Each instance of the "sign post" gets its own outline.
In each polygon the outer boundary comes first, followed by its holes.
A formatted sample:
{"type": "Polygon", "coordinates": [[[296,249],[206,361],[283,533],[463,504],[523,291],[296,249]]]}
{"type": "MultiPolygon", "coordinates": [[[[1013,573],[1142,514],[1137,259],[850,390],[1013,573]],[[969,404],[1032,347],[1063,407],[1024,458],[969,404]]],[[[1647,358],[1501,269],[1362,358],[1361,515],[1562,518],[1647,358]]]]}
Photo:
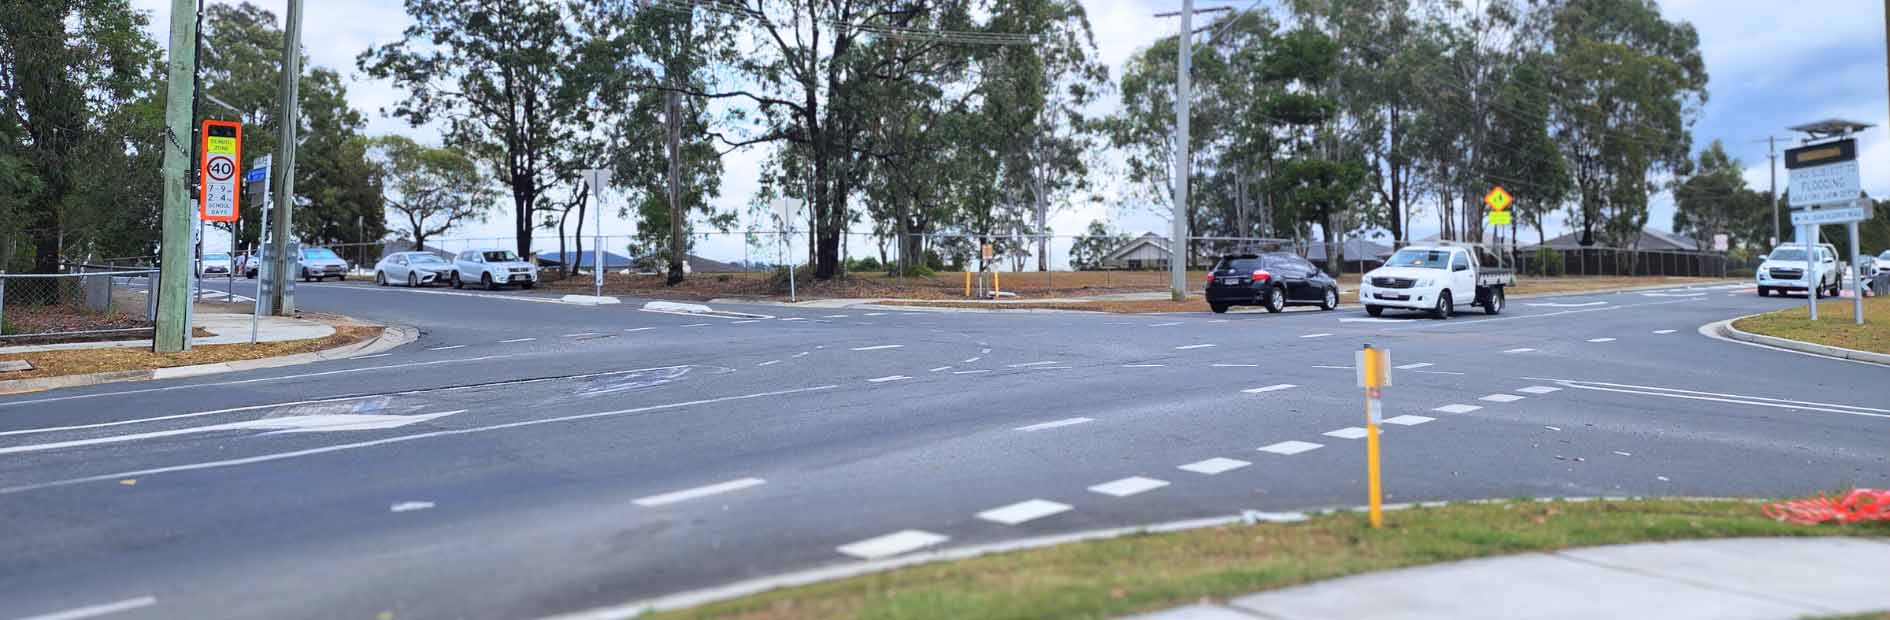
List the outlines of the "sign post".
{"type": "Polygon", "coordinates": [[[1377,349],[1366,343],[1358,353],[1355,366],[1358,370],[1358,385],[1365,389],[1366,398],[1368,465],[1369,517],[1373,529],[1382,528],[1382,504],[1380,426],[1382,418],[1381,388],[1391,384],[1389,370],[1389,354],[1387,349],[1377,349]]]}
{"type": "MultiPolygon", "coordinates": [[[[603,207],[603,192],[612,175],[612,169],[587,169],[583,172],[597,202],[594,220],[595,225],[593,266],[594,278],[594,297],[602,298],[602,290],[604,267],[603,237],[601,226],[603,207]]],[[[678,248],[671,251],[680,251],[678,248]]]]}
{"type": "Polygon", "coordinates": [[[790,250],[789,237],[792,222],[797,211],[785,196],[777,204],[777,213],[780,225],[781,249],[781,260],[786,265],[789,277],[790,291],[790,303],[797,303],[797,298],[795,287],[795,267],[789,258],[793,255],[790,250]]]}
{"type": "MultiPolygon", "coordinates": [[[[1791,128],[1809,135],[1808,140],[1827,139],[1784,151],[1789,176],[1788,187],[1793,224],[1802,226],[1807,234],[1801,236],[1805,241],[1808,314],[1811,321],[1818,320],[1819,256],[1819,237],[1821,224],[1846,223],[1852,252],[1851,268],[1856,269],[1859,258],[1858,221],[1870,218],[1874,210],[1868,199],[1862,197],[1855,132],[1870,126],[1865,124],[1832,119],[1791,128]]],[[[1862,276],[1854,277],[1854,321],[1863,325],[1862,276]]],[[[1841,287],[1844,276],[1840,268],[1837,278],[1841,287]]]]}
{"type": "Polygon", "coordinates": [[[260,227],[257,241],[250,249],[241,268],[246,272],[252,262],[258,271],[257,284],[254,292],[250,345],[256,344],[258,339],[258,317],[267,311],[264,304],[270,296],[265,294],[265,290],[271,288],[269,283],[274,276],[272,265],[273,261],[262,261],[262,249],[269,246],[269,228],[270,214],[269,209],[271,177],[272,155],[266,154],[256,160],[245,179],[252,183],[258,180],[262,183],[263,209],[258,218],[260,227]]]}

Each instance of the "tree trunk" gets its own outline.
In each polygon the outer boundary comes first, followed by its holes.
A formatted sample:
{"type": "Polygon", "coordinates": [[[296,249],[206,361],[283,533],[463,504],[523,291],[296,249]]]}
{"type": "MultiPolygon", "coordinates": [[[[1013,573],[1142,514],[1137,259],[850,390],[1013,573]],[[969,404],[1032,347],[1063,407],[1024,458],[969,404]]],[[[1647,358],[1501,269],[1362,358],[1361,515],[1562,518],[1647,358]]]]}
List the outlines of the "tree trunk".
{"type": "Polygon", "coordinates": [[[687,210],[682,200],[680,148],[681,122],[679,115],[681,111],[680,94],[672,90],[667,93],[666,111],[668,166],[668,198],[670,213],[670,252],[666,284],[673,287],[684,280],[684,262],[686,258],[687,246],[684,232],[687,210]]]}

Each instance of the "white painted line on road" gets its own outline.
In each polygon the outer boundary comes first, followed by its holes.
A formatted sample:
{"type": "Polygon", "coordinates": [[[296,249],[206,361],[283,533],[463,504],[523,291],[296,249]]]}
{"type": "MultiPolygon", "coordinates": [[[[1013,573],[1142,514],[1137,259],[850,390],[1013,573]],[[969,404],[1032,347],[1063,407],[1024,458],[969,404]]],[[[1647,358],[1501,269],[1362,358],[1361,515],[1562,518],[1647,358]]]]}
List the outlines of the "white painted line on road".
{"type": "Polygon", "coordinates": [[[848,318],[850,315],[842,314],[836,314],[832,315],[823,315],[821,318],[835,319],[840,318],[848,318]]]}
{"type": "Polygon", "coordinates": [[[655,327],[647,327],[628,328],[623,331],[627,332],[638,332],[656,329],[655,327]]]}
{"type": "Polygon", "coordinates": [[[1890,418],[1890,409],[1880,409],[1860,406],[1719,393],[1660,387],[1535,377],[1525,377],[1536,380],[1555,381],[1566,387],[1585,390],[1635,394],[1694,400],[1779,408],[1791,410],[1808,410],[1878,418],[1890,418]]]}
{"type": "Polygon", "coordinates": [[[1162,480],[1138,476],[1132,476],[1088,487],[1088,491],[1118,497],[1127,497],[1166,486],[1168,482],[1162,480]]]}
{"type": "Polygon", "coordinates": [[[953,374],[957,375],[978,374],[992,372],[987,369],[981,369],[979,370],[974,370],[954,371],[953,374]]]}
{"type": "Polygon", "coordinates": [[[375,354],[351,357],[346,359],[353,360],[370,359],[391,356],[391,353],[382,353],[378,354],[375,354]]]}
{"type": "Polygon", "coordinates": [[[1608,301],[1591,301],[1593,302],[1573,303],[1563,303],[1559,302],[1541,303],[1527,303],[1524,305],[1539,307],[1566,308],[1579,308],[1606,305],[1608,301]]]}
{"type": "Polygon", "coordinates": [[[1029,370],[1043,370],[1066,369],[1071,369],[1074,367],[1068,366],[1037,366],[1029,368],[1029,370]]]}
{"type": "Polygon", "coordinates": [[[595,336],[603,335],[602,333],[596,332],[581,332],[579,333],[567,334],[560,336],[566,338],[575,338],[595,336]]]}
{"type": "Polygon", "coordinates": [[[982,359],[981,357],[973,357],[960,361],[960,363],[967,364],[976,362],[982,359]]]}
{"type": "Polygon", "coordinates": [[[868,351],[892,349],[902,348],[905,345],[895,344],[889,345],[881,345],[858,347],[850,349],[853,351],[868,351]]]}
{"type": "Polygon", "coordinates": [[[1616,341],[1616,338],[1608,337],[1598,338],[1588,339],[1587,342],[1594,343],[1603,343],[1616,341]]]}
{"type": "Polygon", "coordinates": [[[804,357],[810,354],[810,352],[804,351],[793,355],[792,358],[799,358],[804,357]]]}
{"type": "Polygon", "coordinates": [[[936,367],[929,370],[928,372],[938,372],[952,369],[952,366],[939,366],[941,367],[936,367]]]}
{"type": "Polygon", "coordinates": [[[265,418],[204,426],[179,428],[141,433],[95,437],[50,443],[0,447],[0,455],[33,452],[197,434],[233,431],[275,431],[264,434],[391,429],[466,412],[462,409],[437,413],[413,415],[339,414],[295,415],[265,418]]]}
{"type": "Polygon", "coordinates": [[[738,490],[766,484],[764,479],[750,477],[713,484],[635,499],[631,503],[646,507],[656,507],[738,490]]]}
{"type": "Polygon", "coordinates": [[[1212,367],[1238,367],[1247,368],[1260,366],[1257,364],[1236,364],[1214,363],[1212,367]]]}
{"type": "Polygon", "coordinates": [[[1014,430],[1027,432],[1031,432],[1048,429],[1069,426],[1095,421],[1091,418],[1085,417],[1076,417],[1029,425],[1015,428],[1014,430]]]}
{"type": "Polygon", "coordinates": [[[1353,323],[1357,322],[1372,323],[1394,323],[1407,322],[1403,320],[1379,318],[1341,318],[1338,322],[1345,323],[1353,323]]]}
{"type": "Polygon", "coordinates": [[[1249,461],[1220,457],[1216,457],[1180,466],[1177,469],[1208,475],[1214,475],[1241,468],[1251,465],[1249,461]]]}
{"type": "Polygon", "coordinates": [[[778,363],[782,360],[776,360],[771,360],[762,362],[757,364],[758,367],[770,366],[778,363]]]}
{"type": "Polygon", "coordinates": [[[1174,347],[1175,350],[1188,350],[1206,348],[1215,347],[1215,344],[1197,344],[1193,345],[1186,345],[1174,347]]]}
{"type": "Polygon", "coordinates": [[[993,350],[989,348],[984,348],[980,350],[980,355],[988,355],[993,350]]]}
{"type": "Polygon", "coordinates": [[[1346,439],[1358,439],[1366,437],[1368,433],[1367,429],[1360,427],[1348,427],[1323,433],[1324,436],[1346,439]]]}
{"type": "Polygon", "coordinates": [[[57,612],[21,618],[18,620],[83,620],[146,607],[156,603],[156,598],[152,596],[144,596],[111,603],[83,607],[57,612]]]}
{"type": "Polygon", "coordinates": [[[890,314],[886,312],[872,312],[866,313],[862,316],[880,316],[890,314]]]}
{"type": "Polygon", "coordinates": [[[1015,525],[1072,510],[1070,505],[1039,499],[1033,499],[977,513],[977,518],[1006,525],[1015,525]]]}
{"type": "Polygon", "coordinates": [[[434,502],[418,501],[409,501],[394,504],[390,506],[389,511],[395,513],[405,512],[429,509],[435,507],[434,502]]]}
{"type": "Polygon", "coordinates": [[[1404,426],[1413,426],[1433,421],[1436,419],[1425,416],[1407,414],[1385,419],[1385,424],[1392,424],[1404,426]]]}
{"type": "Polygon", "coordinates": [[[898,532],[843,545],[835,548],[840,553],[866,560],[873,560],[897,555],[940,544],[949,540],[949,536],[918,530],[905,530],[898,532]]]}
{"type": "Polygon", "coordinates": [[[1243,393],[1256,394],[1291,389],[1298,386],[1294,384],[1276,384],[1257,388],[1242,390],[1243,393]]]}
{"type": "Polygon", "coordinates": [[[681,327],[688,328],[709,326],[713,323],[695,323],[681,326],[681,327]]]}
{"type": "Polygon", "coordinates": [[[1433,411],[1452,414],[1461,414],[1473,412],[1481,409],[1483,407],[1479,406],[1460,404],[1450,404],[1433,409],[1433,411]]]}
{"type": "Polygon", "coordinates": [[[1283,455],[1294,455],[1321,448],[1322,444],[1294,440],[1290,440],[1268,445],[1257,449],[1259,451],[1283,455]]]}
{"type": "Polygon", "coordinates": [[[806,319],[799,317],[789,317],[783,318],[778,320],[785,321],[802,321],[806,319]]]}
{"type": "Polygon", "coordinates": [[[1423,374],[1446,375],[1450,375],[1459,376],[1468,374],[1463,372],[1445,371],[1415,370],[1411,372],[1423,374]]]}
{"type": "Polygon", "coordinates": [[[1148,327],[1161,327],[1181,325],[1184,324],[1181,322],[1167,322],[1163,323],[1160,323],[1148,325],[1148,327]]]}
{"type": "Polygon", "coordinates": [[[1349,370],[1354,368],[1352,366],[1324,365],[1313,365],[1312,368],[1325,369],[1344,369],[1349,370]]]}
{"type": "Polygon", "coordinates": [[[1613,454],[1620,456],[1626,457],[1630,457],[1633,455],[1627,452],[1621,451],[1612,451],[1613,454]]]}
{"type": "Polygon", "coordinates": [[[426,350],[430,351],[440,351],[457,349],[464,348],[468,345],[451,345],[449,346],[445,346],[433,347],[426,350]]]}
{"type": "Polygon", "coordinates": [[[1125,364],[1120,367],[1127,368],[1154,368],[1165,367],[1165,364],[1125,364]]]}
{"type": "Polygon", "coordinates": [[[523,338],[509,339],[498,341],[500,343],[513,343],[528,342],[537,340],[537,338],[532,337],[523,338]]]}
{"type": "Polygon", "coordinates": [[[1315,333],[1313,334],[1308,334],[1300,336],[1300,338],[1305,339],[1319,338],[1324,337],[1331,336],[1331,333],[1315,333]]]}
{"type": "Polygon", "coordinates": [[[1501,403],[1508,403],[1522,400],[1526,397],[1509,394],[1498,393],[1484,396],[1479,399],[1483,401],[1501,403]]]}
{"type": "Polygon", "coordinates": [[[120,472],[33,484],[0,488],[0,495],[92,482],[121,480],[175,472],[204,470],[245,465],[401,443],[439,437],[464,435],[566,422],[631,415],[658,411],[747,400],[764,399],[836,389],[838,385],[829,384],[818,386],[694,400],[607,411],[519,421],[476,427],[442,430],[371,440],[240,458],[120,472]]]}
{"type": "Polygon", "coordinates": [[[1654,334],[1663,335],[1675,333],[1676,330],[1670,329],[1664,329],[1660,330],[1654,330],[1652,333],[1654,334]]]}
{"type": "Polygon", "coordinates": [[[1388,330],[1429,329],[1447,329],[1465,327],[1487,329],[1487,326],[1479,327],[1482,323],[1540,319],[1576,314],[1621,310],[1638,307],[1663,305],[1701,301],[1700,297],[1674,300],[1567,310],[1537,314],[1525,314],[1468,320],[1464,319],[1443,322],[1433,321],[1407,321],[1405,325],[1384,328],[1388,330]]]}
{"type": "Polygon", "coordinates": [[[1531,394],[1540,395],[1552,393],[1560,390],[1563,388],[1536,385],[1517,389],[1516,391],[1531,394]]]}
{"type": "Polygon", "coordinates": [[[761,319],[748,319],[744,320],[733,321],[731,324],[745,324],[752,323],[761,322],[761,319]]]}
{"type": "Polygon", "coordinates": [[[871,379],[867,380],[872,383],[878,383],[909,379],[910,377],[902,375],[893,375],[871,379]]]}
{"type": "Polygon", "coordinates": [[[1529,348],[1515,348],[1507,350],[1503,351],[1503,353],[1513,354],[1531,352],[1535,351],[1537,349],[1529,348]]]}
{"type": "Polygon", "coordinates": [[[1021,363],[1006,365],[1010,368],[1024,368],[1036,366],[1052,365],[1062,363],[1059,361],[1038,361],[1036,362],[1021,363]]]}
{"type": "Polygon", "coordinates": [[[1435,365],[1431,363],[1412,363],[1396,366],[1394,368],[1399,369],[1410,370],[1429,367],[1435,365]]]}

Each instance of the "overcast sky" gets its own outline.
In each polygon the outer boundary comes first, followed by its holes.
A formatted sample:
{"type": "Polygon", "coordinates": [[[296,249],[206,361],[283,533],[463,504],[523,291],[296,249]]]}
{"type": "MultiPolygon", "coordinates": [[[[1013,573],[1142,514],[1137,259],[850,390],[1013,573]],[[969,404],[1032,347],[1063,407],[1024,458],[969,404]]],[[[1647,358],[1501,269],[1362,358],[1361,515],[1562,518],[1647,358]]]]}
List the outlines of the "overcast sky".
{"type": "MultiPolygon", "coordinates": [[[[1747,167],[1747,181],[1762,191],[1768,183],[1765,137],[1780,136],[1782,148],[1795,138],[1784,127],[1833,116],[1878,125],[1859,140],[1865,190],[1875,196],[1890,195],[1890,142],[1883,129],[1890,117],[1882,5],[1864,0],[1794,0],[1787,8],[1772,0],[1666,0],[1660,4],[1667,18],[1691,22],[1698,29],[1709,75],[1709,99],[1693,130],[1695,151],[1718,139],[1747,167]]],[[[369,116],[369,134],[400,133],[437,145],[437,132],[413,128],[379,112],[403,96],[388,84],[363,78],[354,67],[354,57],[370,45],[394,41],[408,22],[399,0],[321,0],[305,4],[304,43],[314,64],[336,69],[347,77],[351,102],[369,116]]],[[[1178,0],[1085,0],[1102,57],[1117,77],[1126,58],[1179,26],[1173,20],[1151,18],[1153,13],[1178,9],[1178,0]]],[[[1130,205],[1086,206],[1057,213],[1050,224],[1058,234],[1078,234],[1090,220],[1104,219],[1125,232],[1167,231],[1167,219],[1130,205]]],[[[728,156],[721,200],[722,207],[745,211],[765,151],[759,148],[728,156]]],[[[511,215],[509,202],[487,223],[450,234],[456,237],[509,237],[511,215]]],[[[132,5],[153,15],[151,33],[164,45],[169,22],[168,0],[132,0],[132,5]]],[[[1664,230],[1671,226],[1672,200],[1656,196],[1650,226],[1664,230]]],[[[1435,232],[1434,215],[1414,217],[1414,237],[1435,232]]],[[[605,221],[608,234],[629,234],[629,222],[605,221]]],[[[739,243],[706,254],[740,257],[739,243]]],[[[279,0],[258,3],[281,15],[284,4],[279,0]]],[[[1196,6],[1214,6],[1220,3],[1202,0],[1196,6]]]]}

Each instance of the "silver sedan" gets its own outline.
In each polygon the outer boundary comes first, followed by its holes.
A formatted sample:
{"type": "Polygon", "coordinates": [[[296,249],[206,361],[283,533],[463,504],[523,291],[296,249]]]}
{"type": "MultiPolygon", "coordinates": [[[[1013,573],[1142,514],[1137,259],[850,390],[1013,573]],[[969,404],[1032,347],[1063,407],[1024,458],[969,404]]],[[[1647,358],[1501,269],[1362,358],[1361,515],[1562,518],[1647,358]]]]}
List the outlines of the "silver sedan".
{"type": "Polygon", "coordinates": [[[451,263],[429,252],[401,252],[385,256],[375,266],[375,278],[378,285],[385,286],[394,283],[403,283],[412,287],[426,286],[438,282],[444,282],[454,267],[451,263]]]}

